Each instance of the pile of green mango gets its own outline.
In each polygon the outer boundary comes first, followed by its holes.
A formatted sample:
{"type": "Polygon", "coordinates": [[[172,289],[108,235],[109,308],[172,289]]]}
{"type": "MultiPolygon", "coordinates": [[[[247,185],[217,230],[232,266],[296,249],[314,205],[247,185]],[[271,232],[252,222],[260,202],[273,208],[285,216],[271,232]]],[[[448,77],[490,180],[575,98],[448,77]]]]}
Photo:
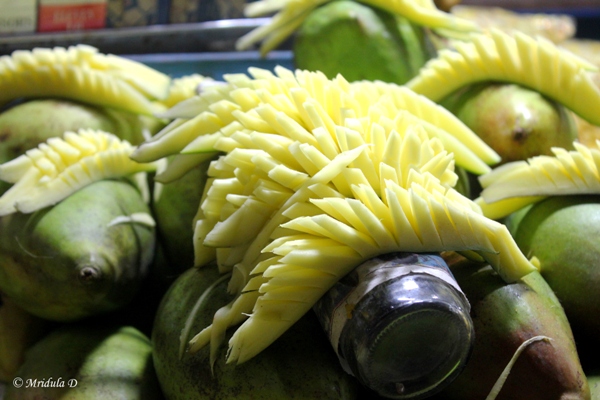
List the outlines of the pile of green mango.
{"type": "MultiPolygon", "coordinates": [[[[27,214],[16,213],[0,217],[0,384],[0,399],[215,399],[378,399],[343,370],[314,314],[309,313],[271,346],[249,362],[236,366],[225,363],[225,347],[213,365],[208,347],[192,355],[186,351],[190,335],[210,325],[215,311],[233,300],[227,292],[227,279],[212,266],[194,266],[193,227],[207,180],[208,161],[168,184],[155,182],[151,172],[143,179],[104,179],[80,189],[55,205],[27,214]],[[142,214],[150,217],[143,220],[126,218],[142,214]]],[[[493,398],[500,400],[600,400],[600,214],[600,196],[572,196],[551,197],[511,215],[504,221],[524,254],[538,258],[541,269],[512,284],[505,283],[489,266],[451,252],[443,254],[470,303],[476,339],[470,358],[462,373],[432,400],[471,400],[493,398]],[[521,348],[528,338],[544,338],[521,348]]],[[[297,30],[293,47],[297,68],[322,71],[330,78],[340,73],[350,81],[365,79],[406,84],[442,46],[431,31],[377,8],[353,1],[337,0],[315,9],[297,30]]],[[[533,90],[514,84],[487,82],[463,88],[440,102],[500,154],[503,163],[546,154],[555,146],[570,149],[578,134],[575,118],[565,107],[533,90]]],[[[66,99],[34,98],[0,108],[0,165],[52,138],[84,127],[110,132],[136,145],[168,124],[163,119],[66,99]]],[[[459,192],[474,199],[481,189],[475,176],[457,167],[459,192]]],[[[0,195],[11,186],[0,181],[0,195]]]]}
{"type": "MultiPolygon", "coordinates": [[[[548,336],[552,340],[532,343],[520,354],[494,398],[510,400],[581,399],[600,399],[600,349],[599,307],[600,303],[600,197],[588,195],[552,197],[521,210],[504,220],[524,255],[539,259],[541,269],[512,284],[506,284],[486,265],[467,260],[453,253],[448,255],[448,263],[471,305],[471,314],[475,327],[475,344],[470,360],[458,378],[434,398],[441,400],[467,400],[486,399],[519,346],[533,336],[548,336]]],[[[422,67],[432,55],[426,51],[415,52],[410,38],[420,38],[422,50],[433,44],[439,49],[445,46],[424,29],[417,35],[398,35],[400,23],[390,24],[389,17],[381,10],[354,2],[341,0],[324,6],[307,18],[297,33],[294,52],[297,67],[324,71],[329,77],[340,73],[349,79],[379,80],[402,83],[417,74],[406,61],[401,68],[394,68],[396,58],[410,57],[422,67]],[[389,76],[388,65],[401,76],[389,76]]],[[[480,82],[460,89],[439,102],[476,133],[501,156],[501,164],[549,154],[554,146],[572,150],[574,141],[579,139],[578,118],[561,104],[530,88],[507,82],[480,82]]],[[[460,192],[476,199],[481,189],[477,178],[464,172],[459,179],[460,192]]]]}
{"type": "MultiPolygon", "coordinates": [[[[207,177],[208,163],[204,163],[176,181],[166,184],[154,182],[152,174],[146,177],[147,188],[134,179],[104,179],[86,186],[54,205],[29,214],[15,213],[0,217],[0,381],[4,385],[2,399],[158,399],[253,398],[259,392],[262,399],[307,398],[356,399],[358,383],[343,371],[315,316],[307,317],[275,346],[252,362],[240,367],[225,365],[223,359],[212,370],[206,352],[195,355],[181,354],[183,331],[194,332],[210,324],[213,313],[229,301],[224,282],[215,268],[193,269],[193,224],[207,177]],[[121,219],[139,213],[150,215],[153,223],[121,219]],[[211,287],[204,302],[198,305],[199,295],[211,287]]],[[[154,131],[165,125],[163,121],[64,99],[31,99],[4,109],[0,114],[0,163],[11,160],[53,137],[82,128],[91,128],[111,132],[134,143],[143,140],[142,129],[154,131]]]]}

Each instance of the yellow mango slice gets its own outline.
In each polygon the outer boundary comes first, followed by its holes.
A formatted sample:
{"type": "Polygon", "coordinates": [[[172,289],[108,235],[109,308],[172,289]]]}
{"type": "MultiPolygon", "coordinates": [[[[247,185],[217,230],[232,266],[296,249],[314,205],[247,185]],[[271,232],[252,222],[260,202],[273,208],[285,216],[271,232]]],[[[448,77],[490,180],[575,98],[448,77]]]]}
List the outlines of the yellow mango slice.
{"type": "Polygon", "coordinates": [[[214,82],[212,78],[204,76],[200,74],[190,74],[172,80],[170,84],[166,98],[160,100],[159,102],[167,108],[171,108],[177,104],[196,96],[201,83],[214,82]]]}
{"type": "MultiPolygon", "coordinates": [[[[384,130],[403,132],[406,125],[419,121],[419,128],[426,131],[423,135],[434,136],[440,140],[442,147],[453,153],[457,164],[474,173],[481,174],[490,171],[489,165],[499,162],[499,156],[474,133],[449,112],[426,98],[397,85],[365,82],[350,84],[341,77],[329,81],[323,74],[303,71],[292,72],[280,67],[273,73],[255,68],[249,70],[256,78],[243,78],[238,74],[225,76],[228,84],[209,87],[200,95],[178,104],[165,114],[177,119],[151,139],[139,146],[131,157],[138,162],[146,162],[177,153],[185,148],[185,154],[210,151],[210,142],[197,136],[215,134],[220,130],[231,130],[274,134],[318,147],[329,147],[323,150],[326,157],[332,157],[338,150],[334,138],[324,132],[334,133],[338,129],[350,129],[367,138],[377,129],[374,123],[385,126],[384,130]]],[[[215,150],[226,152],[235,147],[247,146],[239,142],[241,136],[223,135],[229,137],[214,143],[215,150]]]]}
{"type": "Polygon", "coordinates": [[[0,197],[0,217],[17,211],[27,213],[55,204],[79,189],[95,181],[110,178],[118,178],[156,169],[156,163],[140,164],[129,159],[134,147],[128,142],[106,132],[93,130],[82,129],[77,132],[66,132],[63,138],[53,138],[13,160],[0,165],[0,179],[15,184],[0,197]]]}
{"type": "Polygon", "coordinates": [[[18,50],[7,56],[0,57],[0,106],[20,97],[61,97],[96,105],[122,109],[131,112],[150,115],[165,108],[151,100],[166,97],[171,78],[166,75],[142,64],[113,55],[100,54],[97,49],[86,45],[76,45],[67,49],[59,47],[51,49],[38,48],[31,50],[18,50]]]}
{"type": "MultiPolygon", "coordinates": [[[[476,201],[482,208],[484,215],[497,220],[529,204],[535,203],[546,197],[573,194],[600,194],[600,147],[591,148],[574,141],[575,150],[568,151],[561,148],[552,148],[553,156],[537,156],[525,161],[515,162],[506,164],[479,178],[483,188],[480,196],[476,201]]],[[[600,146],[600,140],[596,144],[600,146]]]]}
{"type": "MultiPolygon", "coordinates": [[[[253,227],[251,236],[256,237],[241,261],[236,264],[239,280],[235,288],[260,272],[267,279],[258,289],[261,294],[252,305],[245,296],[239,297],[239,302],[216,316],[217,326],[229,326],[226,322],[234,319],[230,312],[234,309],[250,315],[230,341],[230,362],[244,362],[258,353],[309,309],[314,303],[335,281],[343,276],[361,260],[391,251],[413,251],[474,250],[496,267],[503,278],[510,282],[533,270],[533,265],[523,256],[503,225],[482,216],[477,206],[443,184],[429,172],[419,172],[419,154],[433,155],[431,151],[421,151],[420,147],[427,148],[428,140],[419,141],[417,132],[408,130],[403,139],[414,145],[405,148],[411,153],[407,164],[402,164],[401,146],[390,146],[386,160],[402,179],[386,180],[384,188],[374,191],[362,174],[351,168],[352,163],[370,151],[371,147],[358,147],[350,151],[353,155],[341,158],[339,162],[319,163],[317,168],[312,168],[308,160],[319,157],[309,157],[300,162],[304,170],[310,169],[312,177],[291,185],[288,177],[280,179],[279,184],[286,185],[296,191],[296,195],[285,194],[283,205],[265,218],[259,232],[253,227]],[[322,209],[323,214],[294,216],[299,214],[287,211],[294,203],[295,207],[307,201],[322,209]],[[350,196],[343,196],[333,183],[336,176],[352,180],[345,185],[353,188],[350,196]],[[296,283],[287,273],[284,282],[279,274],[289,270],[306,271],[296,283]],[[269,241],[278,226],[291,233],[269,241]],[[283,256],[270,265],[265,265],[264,257],[270,254],[283,256]],[[311,188],[310,192],[299,195],[298,185],[311,188]],[[308,181],[318,181],[320,186],[332,188],[325,191],[308,181]],[[268,336],[263,333],[266,328],[271,332],[268,336]]],[[[223,219],[228,226],[246,226],[256,222],[258,212],[250,214],[244,219],[236,212],[223,219]]],[[[235,233],[221,234],[218,222],[208,232],[203,224],[206,239],[214,232],[224,239],[219,243],[204,240],[203,245],[220,246],[234,245],[225,239],[235,233]]],[[[263,152],[261,162],[256,161],[255,165],[269,173],[280,170],[280,164],[263,152]]],[[[231,199],[231,190],[220,190],[221,200],[214,201],[224,210],[231,199]]],[[[194,349],[207,344],[212,335],[204,334],[194,339],[194,349]]],[[[339,142],[351,143],[344,133],[349,131],[338,131],[339,142]]],[[[218,192],[209,189],[205,204],[218,192]]],[[[423,166],[431,162],[433,156],[424,160],[423,166]]],[[[251,289],[247,286],[239,289],[242,293],[251,289]]],[[[231,154],[221,157],[225,164],[231,154]]],[[[222,181],[234,183],[235,179],[228,178],[222,181]]],[[[249,192],[240,187],[237,192],[249,192]]],[[[241,167],[249,164],[235,163],[241,167]]],[[[222,216],[223,211],[213,212],[222,216]]],[[[215,179],[213,186],[221,180],[215,179]]]]}
{"type": "Polygon", "coordinates": [[[594,84],[590,72],[598,69],[588,62],[542,38],[535,39],[517,31],[512,36],[494,28],[490,35],[482,34],[473,35],[471,41],[455,43],[455,50],[445,49],[440,51],[437,57],[429,61],[413,79],[407,82],[406,86],[416,92],[423,95],[436,102],[462,87],[480,81],[501,81],[519,84],[537,91],[557,101],[573,111],[584,119],[594,124],[600,124],[600,89],[594,84]]]}

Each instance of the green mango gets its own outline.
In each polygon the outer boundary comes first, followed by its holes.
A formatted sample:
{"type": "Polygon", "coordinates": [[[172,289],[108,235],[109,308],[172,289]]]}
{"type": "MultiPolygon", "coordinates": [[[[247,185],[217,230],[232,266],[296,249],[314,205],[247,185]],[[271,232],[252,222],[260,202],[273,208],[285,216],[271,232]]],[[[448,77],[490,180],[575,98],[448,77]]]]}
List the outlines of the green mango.
{"type": "Polygon", "coordinates": [[[539,272],[532,272],[515,283],[507,284],[488,266],[462,259],[457,262],[449,262],[452,272],[471,304],[471,314],[475,330],[475,341],[472,354],[463,372],[435,398],[446,400],[478,400],[485,399],[518,347],[529,338],[540,335],[550,337],[551,342],[540,341],[530,344],[516,361],[496,399],[509,400],[590,399],[590,393],[567,318],[558,300],[539,272]]]}
{"type": "Polygon", "coordinates": [[[152,203],[152,208],[157,224],[158,239],[163,247],[165,260],[168,264],[169,275],[175,276],[194,265],[194,223],[203,194],[207,178],[208,161],[196,166],[179,179],[166,183],[155,182],[154,193],[152,203]]]}
{"type": "Polygon", "coordinates": [[[39,341],[27,351],[24,363],[17,373],[18,379],[7,387],[4,400],[33,400],[37,399],[52,400],[94,400],[98,399],[159,400],[163,398],[152,363],[152,350],[149,338],[130,326],[118,327],[93,325],[68,324],[55,330],[39,341]]]}
{"type": "Polygon", "coordinates": [[[139,292],[131,302],[115,313],[111,313],[107,318],[116,319],[124,324],[130,324],[137,328],[144,333],[150,335],[152,326],[157,309],[162,298],[169,287],[181,273],[194,265],[194,251],[193,244],[194,222],[204,189],[207,176],[208,162],[200,165],[191,170],[179,179],[165,183],[154,182],[154,186],[151,207],[156,224],[157,241],[154,258],[148,275],[145,279],[139,292]]]}
{"type": "Polygon", "coordinates": [[[287,399],[355,399],[358,392],[358,382],[343,370],[315,315],[311,312],[300,320],[274,343],[254,358],[240,365],[225,364],[226,345],[221,348],[212,373],[209,358],[209,345],[194,354],[184,351],[191,336],[210,324],[215,311],[233,299],[226,291],[227,279],[220,279],[216,266],[210,265],[205,267],[188,269],[173,284],[165,295],[157,312],[152,337],[154,362],[157,375],[165,396],[170,400],[183,399],[187,400],[202,399],[220,400],[229,399],[243,400],[252,399],[274,400],[287,399]],[[189,318],[191,324],[188,328],[185,323],[189,318]],[[203,300],[196,304],[203,295],[203,300]]]}
{"type": "Polygon", "coordinates": [[[588,374],[587,376],[588,384],[590,388],[591,394],[591,400],[600,400],[600,374],[596,373],[594,374],[588,374]]]}
{"type": "MultiPolygon", "coordinates": [[[[50,99],[37,99],[17,104],[0,113],[0,164],[13,159],[53,137],[60,137],[67,131],[76,131],[81,128],[100,130],[111,133],[136,145],[144,141],[143,131],[147,130],[151,134],[156,133],[164,124],[160,119],[151,117],[143,116],[123,111],[93,106],[68,100],[50,99]]],[[[10,185],[4,182],[0,182],[0,193],[6,191],[10,185]]]]}
{"type": "Polygon", "coordinates": [[[0,293],[0,382],[10,382],[16,375],[17,370],[22,364],[24,360],[25,351],[32,345],[48,333],[52,328],[53,324],[48,321],[32,315],[28,313],[19,307],[10,299],[0,293]]]}
{"type": "Polygon", "coordinates": [[[94,106],[74,101],[59,99],[36,99],[17,104],[0,113],[0,137],[2,141],[0,148],[0,162],[4,162],[12,159],[52,137],[60,136],[66,131],[75,131],[81,128],[97,129],[112,133],[134,144],[139,144],[144,140],[143,130],[148,129],[151,135],[161,127],[161,120],[142,117],[136,114],[94,106]]]}
{"type": "Polygon", "coordinates": [[[349,0],[341,0],[328,3],[316,9],[310,13],[296,32],[293,43],[293,58],[296,68],[322,72],[329,78],[333,78],[340,72],[348,81],[365,80],[380,80],[393,83],[404,84],[418,73],[419,69],[431,58],[435,55],[435,50],[428,38],[428,33],[420,27],[399,16],[395,16],[380,9],[349,0]]]}
{"type": "Polygon", "coordinates": [[[511,224],[515,241],[528,257],[536,256],[540,264],[540,272],[561,302],[581,349],[583,364],[593,363],[600,354],[600,350],[596,344],[600,333],[600,292],[598,288],[600,284],[600,242],[598,238],[600,234],[600,195],[567,195],[551,197],[511,215],[506,224],[511,224]]]}
{"type": "Polygon", "coordinates": [[[439,103],[453,113],[485,142],[500,155],[503,163],[520,160],[525,160],[536,155],[550,155],[552,146],[573,149],[573,143],[578,137],[577,125],[571,112],[562,105],[542,95],[538,92],[515,84],[492,82],[484,82],[465,87],[452,94],[439,103]]]}
{"type": "Polygon", "coordinates": [[[458,180],[454,188],[456,190],[464,196],[469,198],[473,198],[472,189],[473,184],[471,183],[472,179],[469,172],[463,168],[459,166],[455,166],[455,172],[458,176],[458,180]]]}
{"type": "Polygon", "coordinates": [[[149,206],[144,202],[139,191],[128,182],[115,180],[102,180],[86,186],[55,205],[30,214],[15,213],[0,218],[0,289],[19,306],[36,316],[59,321],[69,321],[116,309],[129,302],[138,289],[154,256],[155,240],[155,227],[141,223],[124,223],[114,224],[116,218],[141,213],[150,214],[149,206]]]}

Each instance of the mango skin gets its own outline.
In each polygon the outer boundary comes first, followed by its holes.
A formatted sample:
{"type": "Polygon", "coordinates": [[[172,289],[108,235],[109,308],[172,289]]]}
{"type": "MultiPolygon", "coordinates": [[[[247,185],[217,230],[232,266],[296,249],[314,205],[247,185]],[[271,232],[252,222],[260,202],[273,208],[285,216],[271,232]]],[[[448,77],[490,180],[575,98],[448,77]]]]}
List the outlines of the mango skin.
{"type": "Polygon", "coordinates": [[[331,79],[340,73],[349,81],[364,80],[380,80],[399,84],[403,84],[410,80],[435,52],[432,44],[428,41],[425,31],[414,25],[406,24],[402,29],[392,15],[379,9],[351,1],[336,1],[324,5],[311,12],[297,31],[293,45],[294,63],[297,68],[322,72],[331,79]],[[401,31],[408,28],[409,33],[401,31]]]}
{"type": "MultiPolygon", "coordinates": [[[[56,99],[35,99],[16,104],[0,113],[0,163],[4,163],[13,159],[53,137],[62,137],[65,131],[76,131],[81,128],[86,128],[105,131],[113,134],[135,145],[144,141],[143,133],[146,128],[151,134],[157,132],[165,123],[157,118],[137,115],[129,112],[98,107],[70,100],[56,99]]],[[[5,191],[11,186],[4,182],[0,182],[0,194],[5,191]]]]}
{"type": "Polygon", "coordinates": [[[551,147],[559,147],[573,150],[573,143],[578,137],[577,125],[572,114],[561,104],[547,98],[538,92],[515,84],[492,82],[485,82],[468,86],[454,93],[440,103],[453,113],[501,156],[501,163],[527,159],[539,155],[552,155],[551,147]]]}
{"type": "Polygon", "coordinates": [[[52,329],[53,324],[48,321],[32,315],[28,313],[13,303],[12,300],[0,293],[0,382],[11,382],[16,375],[18,368],[23,364],[26,350],[43,337],[52,329]]]}
{"type": "Polygon", "coordinates": [[[121,224],[107,227],[116,217],[141,212],[150,213],[149,207],[143,200],[138,190],[127,181],[103,180],[81,189],[54,206],[43,209],[31,214],[16,213],[0,218],[0,290],[20,307],[34,315],[56,321],[70,321],[116,309],[128,303],[135,294],[153,259],[155,244],[155,228],[140,224],[121,224]]]}
{"type": "Polygon", "coordinates": [[[442,400],[480,400],[485,398],[518,347],[530,337],[542,335],[552,338],[551,342],[534,342],[518,358],[496,400],[559,400],[590,399],[590,393],[567,318],[556,296],[538,272],[532,272],[514,284],[505,284],[490,267],[463,260],[448,263],[457,281],[469,300],[475,329],[475,343],[471,357],[461,375],[434,399],[442,400]]]}
{"type": "Polygon", "coordinates": [[[540,262],[541,273],[560,301],[568,318],[580,351],[580,356],[584,368],[600,368],[600,349],[597,344],[600,336],[600,322],[598,318],[600,311],[600,293],[598,289],[600,282],[600,244],[597,239],[600,232],[600,195],[567,195],[548,198],[538,203],[510,215],[507,220],[516,242],[527,256],[536,256],[540,262]]]}
{"type": "Polygon", "coordinates": [[[592,374],[588,374],[587,378],[591,393],[591,400],[600,400],[600,373],[597,372],[592,374]]]}
{"type": "Polygon", "coordinates": [[[177,180],[164,184],[155,182],[154,194],[152,202],[152,208],[157,224],[158,239],[163,247],[165,260],[168,264],[169,276],[176,276],[182,272],[194,266],[194,223],[202,198],[207,179],[207,173],[209,162],[205,162],[194,168],[177,180]]]}
{"type": "MultiPolygon", "coordinates": [[[[295,399],[355,399],[358,391],[358,382],[343,371],[315,315],[310,312],[274,343],[253,359],[237,366],[225,363],[226,346],[222,347],[214,367],[214,377],[210,372],[209,345],[193,355],[187,352],[179,359],[180,336],[188,315],[201,295],[219,276],[216,266],[209,265],[205,267],[188,269],[176,280],[165,295],[157,313],[152,336],[154,363],[159,381],[166,397],[171,400],[183,399],[187,400],[204,399],[218,400],[233,399],[239,400],[260,399],[266,400],[295,399]]],[[[192,336],[211,323],[215,311],[233,299],[226,293],[227,279],[216,286],[194,317],[189,337],[183,339],[185,344],[192,336]]],[[[226,340],[232,335],[229,331],[226,340]]]]}
{"type": "Polygon", "coordinates": [[[25,361],[16,375],[24,380],[24,385],[20,389],[8,384],[4,400],[32,400],[36,399],[53,400],[91,400],[100,399],[159,400],[163,399],[152,364],[152,350],[149,338],[130,326],[115,327],[111,326],[67,324],[46,336],[27,351],[25,361]],[[28,379],[49,379],[51,376],[56,383],[60,377],[64,382],[64,387],[26,387],[28,379]],[[70,379],[77,379],[77,385],[70,388],[68,383],[70,379]]]}
{"type": "Polygon", "coordinates": [[[597,339],[600,335],[600,292],[598,288],[600,284],[600,243],[598,239],[600,235],[600,195],[582,195],[578,196],[561,196],[551,197],[540,202],[527,209],[522,215],[516,214],[510,218],[520,219],[514,235],[515,241],[528,257],[534,256],[539,259],[541,273],[560,301],[574,331],[597,339]]]}

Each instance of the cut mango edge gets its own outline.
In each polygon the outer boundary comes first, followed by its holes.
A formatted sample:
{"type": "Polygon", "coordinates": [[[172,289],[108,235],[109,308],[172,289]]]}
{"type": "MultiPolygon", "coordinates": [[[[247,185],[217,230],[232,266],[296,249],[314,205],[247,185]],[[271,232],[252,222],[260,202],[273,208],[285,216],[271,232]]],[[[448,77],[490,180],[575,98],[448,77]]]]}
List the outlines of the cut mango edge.
{"type": "Polygon", "coordinates": [[[585,60],[541,37],[535,38],[517,31],[512,34],[506,33],[498,29],[492,29],[489,34],[472,34],[470,41],[456,42],[453,49],[440,50],[437,57],[430,60],[406,86],[436,102],[438,102],[453,92],[465,86],[481,81],[498,81],[518,84],[535,90],[562,104],[592,124],[600,125],[600,90],[593,82],[590,72],[597,71],[597,67],[585,60]]]}
{"type": "MultiPolygon", "coordinates": [[[[238,39],[235,47],[239,50],[245,50],[262,41],[260,51],[263,56],[275,48],[292,34],[315,8],[331,1],[332,0],[298,0],[284,1],[263,0],[246,4],[245,15],[249,17],[257,17],[268,14],[276,13],[267,24],[256,28],[238,39]]],[[[432,1],[422,4],[409,0],[364,0],[363,3],[385,10],[393,14],[401,16],[415,23],[429,28],[438,29],[441,35],[462,37],[465,32],[481,31],[478,25],[473,22],[442,11],[436,8],[432,1]]]]}
{"type": "Polygon", "coordinates": [[[78,45],[67,48],[36,48],[32,50],[17,50],[10,55],[0,57],[0,106],[18,98],[45,97],[54,97],[71,99],[90,104],[120,109],[135,113],[150,115],[165,109],[164,105],[155,104],[155,100],[166,97],[171,80],[169,76],[137,62],[112,55],[101,54],[95,48],[85,45],[78,45]]]}
{"type": "Polygon", "coordinates": [[[52,138],[12,160],[0,165],[0,179],[13,184],[0,198],[0,217],[16,212],[29,213],[56,204],[84,186],[100,180],[127,177],[143,172],[154,171],[159,163],[140,164],[131,160],[129,156],[134,148],[130,143],[104,131],[87,129],[81,129],[76,132],[66,132],[62,138],[52,138]]]}
{"type": "Polygon", "coordinates": [[[492,219],[500,219],[530,204],[536,203],[547,197],[553,196],[587,194],[600,194],[600,141],[596,141],[596,147],[589,147],[574,141],[575,150],[568,150],[556,147],[551,149],[553,156],[544,155],[533,157],[525,161],[517,161],[506,164],[478,177],[483,189],[480,195],[475,201],[481,208],[484,215],[492,219]]]}

